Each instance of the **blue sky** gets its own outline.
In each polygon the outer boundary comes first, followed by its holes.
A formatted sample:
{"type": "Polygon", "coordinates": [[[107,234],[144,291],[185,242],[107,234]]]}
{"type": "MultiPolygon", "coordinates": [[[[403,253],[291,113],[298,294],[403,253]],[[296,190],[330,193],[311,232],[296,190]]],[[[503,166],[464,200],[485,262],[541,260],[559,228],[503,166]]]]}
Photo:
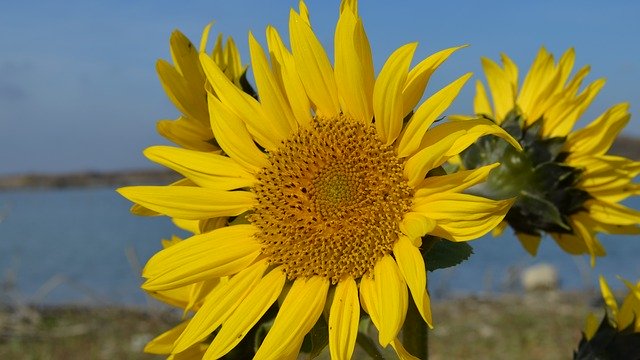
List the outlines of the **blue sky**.
{"type": "MultiPolygon", "coordinates": [[[[147,146],[166,142],[154,132],[157,119],[177,117],[177,112],[166,98],[155,73],[155,61],[159,58],[169,59],[168,41],[171,30],[180,29],[197,44],[202,28],[215,19],[214,31],[233,36],[247,60],[247,33],[250,29],[263,41],[265,25],[272,24],[285,34],[289,8],[297,5],[297,1],[123,1],[27,1],[4,4],[0,19],[0,174],[32,172],[56,172],[152,167],[140,152],[147,146]]],[[[525,72],[541,45],[558,55],[572,45],[577,51],[576,66],[592,65],[590,80],[605,76],[607,84],[583,119],[590,120],[615,103],[629,101],[634,116],[624,133],[640,136],[638,109],[640,105],[640,3],[633,1],[492,1],[360,1],[360,11],[370,40],[377,69],[396,47],[415,40],[421,43],[414,59],[419,59],[443,48],[463,44],[472,45],[455,54],[436,74],[426,93],[430,93],[468,71],[472,71],[481,78],[480,55],[498,59],[500,51],[508,53],[525,72]]],[[[328,49],[332,48],[333,32],[338,12],[338,1],[310,0],[311,21],[318,35],[328,49]]],[[[470,112],[474,86],[467,85],[449,112],[470,112]]]]}

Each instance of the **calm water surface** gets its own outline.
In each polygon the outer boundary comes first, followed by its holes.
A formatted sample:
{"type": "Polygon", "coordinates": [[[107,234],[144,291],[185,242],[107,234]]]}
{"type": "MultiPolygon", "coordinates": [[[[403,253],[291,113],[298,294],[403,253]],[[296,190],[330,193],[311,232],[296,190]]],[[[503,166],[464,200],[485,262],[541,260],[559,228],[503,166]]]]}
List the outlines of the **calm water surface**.
{"type": "MultiPolygon", "coordinates": [[[[146,298],[139,288],[140,280],[137,260],[141,265],[160,248],[160,239],[176,234],[183,235],[166,217],[139,217],[129,214],[130,203],[110,189],[65,190],[0,193],[0,214],[5,215],[0,225],[0,279],[4,286],[2,295],[25,301],[47,304],[73,303],[100,304],[143,304],[146,298]],[[11,291],[6,287],[7,283],[14,284],[11,291]]],[[[544,239],[537,257],[532,259],[522,248],[511,234],[499,238],[487,237],[471,242],[476,254],[470,260],[455,268],[439,271],[430,275],[430,289],[433,295],[445,295],[507,291],[512,289],[512,279],[519,269],[538,263],[551,263],[559,269],[563,289],[586,289],[597,285],[597,274],[604,274],[611,284],[621,289],[614,275],[620,275],[634,281],[640,278],[640,236],[602,236],[602,242],[610,255],[597,260],[596,267],[591,270],[587,257],[572,257],[562,252],[551,239],[544,239]]],[[[640,199],[636,198],[627,205],[640,209],[640,199]]]]}

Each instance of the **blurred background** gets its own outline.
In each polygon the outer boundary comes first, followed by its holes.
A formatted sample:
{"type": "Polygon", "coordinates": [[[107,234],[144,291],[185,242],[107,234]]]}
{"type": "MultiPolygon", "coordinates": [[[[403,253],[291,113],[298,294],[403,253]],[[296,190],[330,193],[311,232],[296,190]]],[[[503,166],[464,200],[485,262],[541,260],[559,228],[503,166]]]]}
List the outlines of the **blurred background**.
{"type": "MultiPolygon", "coordinates": [[[[158,169],[141,155],[144,147],[167,142],[154,131],[157,119],[174,119],[179,114],[166,97],[154,71],[157,58],[170,59],[169,36],[177,28],[198,44],[203,26],[214,20],[211,41],[219,31],[236,39],[246,64],[248,59],[247,33],[250,29],[264,45],[264,27],[270,23],[287,35],[288,8],[298,6],[296,1],[267,2],[263,1],[76,1],[52,2],[28,0],[3,4],[0,19],[0,178],[14,180],[13,186],[0,190],[0,300],[49,305],[67,304],[145,306],[147,300],[139,289],[139,269],[160,246],[160,239],[181,233],[165,218],[138,218],[128,213],[129,203],[114,192],[115,182],[94,183],[89,178],[103,172],[150,170],[158,169]],[[75,185],[54,180],[42,185],[22,187],[15,185],[17,175],[61,175],[79,172],[75,185]]],[[[558,57],[571,46],[577,53],[576,68],[591,64],[590,82],[603,76],[608,82],[580,122],[580,127],[616,103],[631,102],[631,112],[637,114],[640,101],[640,47],[639,2],[622,0],[606,2],[578,0],[525,2],[456,0],[443,2],[410,1],[360,2],[360,11],[370,40],[377,70],[391,52],[404,43],[418,41],[417,60],[444,48],[464,44],[472,45],[454,54],[435,74],[426,93],[430,94],[469,70],[483,79],[479,57],[486,56],[498,61],[500,52],[505,52],[518,64],[523,75],[542,45],[558,57]]],[[[631,279],[640,278],[640,264],[635,257],[640,251],[639,237],[602,237],[609,256],[598,260],[595,268],[589,267],[587,258],[567,256],[549,239],[544,239],[537,258],[530,257],[511,235],[472,242],[477,254],[461,266],[436,273],[429,280],[434,296],[518,291],[517,277],[523,268],[540,263],[550,263],[558,269],[561,289],[574,290],[595,288],[599,272],[611,279],[618,275],[631,279]]],[[[332,53],[334,29],[338,14],[338,1],[308,1],[312,24],[328,52],[332,53]]],[[[469,82],[448,113],[468,113],[472,111],[473,85],[469,82]]],[[[640,123],[636,115],[624,131],[626,138],[640,137],[640,123]]],[[[626,204],[640,209],[638,198],[626,204]]]]}

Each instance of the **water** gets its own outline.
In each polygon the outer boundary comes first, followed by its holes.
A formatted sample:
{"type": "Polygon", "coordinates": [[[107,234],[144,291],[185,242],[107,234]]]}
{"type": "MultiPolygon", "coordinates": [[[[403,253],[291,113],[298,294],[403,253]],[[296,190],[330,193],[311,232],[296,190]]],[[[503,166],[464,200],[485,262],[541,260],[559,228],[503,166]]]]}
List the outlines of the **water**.
{"type": "MultiPolygon", "coordinates": [[[[7,215],[0,224],[0,280],[15,282],[15,289],[9,293],[5,288],[5,296],[10,295],[18,300],[46,304],[76,303],[95,304],[144,304],[146,297],[139,288],[141,280],[135,258],[141,265],[160,248],[160,239],[175,234],[183,235],[166,217],[139,217],[131,215],[128,210],[130,203],[110,189],[62,190],[0,193],[0,214],[7,215]]],[[[537,258],[530,257],[520,246],[516,239],[506,230],[507,235],[497,239],[490,236],[471,242],[475,252],[470,260],[457,267],[429,274],[429,288],[433,295],[483,293],[510,290],[513,276],[521,268],[538,263],[551,263],[559,269],[563,289],[572,290],[596,287],[598,274],[604,274],[614,288],[623,288],[614,276],[619,275],[633,281],[640,279],[640,261],[636,258],[640,251],[640,236],[602,236],[601,240],[610,255],[596,260],[596,267],[591,269],[588,257],[573,257],[561,251],[550,238],[543,239],[537,258]]],[[[640,208],[640,197],[626,204],[636,209],[640,208]]]]}
{"type": "Polygon", "coordinates": [[[0,225],[0,274],[5,273],[5,278],[15,276],[18,293],[24,300],[50,304],[74,302],[86,303],[135,304],[144,302],[145,296],[138,288],[140,283],[139,270],[126,256],[126,252],[135,253],[142,264],[161,247],[160,238],[168,237],[177,230],[166,217],[138,217],[129,213],[130,203],[117,194],[113,189],[81,189],[45,191],[0,193],[0,206],[4,206],[6,217],[0,225]]]}

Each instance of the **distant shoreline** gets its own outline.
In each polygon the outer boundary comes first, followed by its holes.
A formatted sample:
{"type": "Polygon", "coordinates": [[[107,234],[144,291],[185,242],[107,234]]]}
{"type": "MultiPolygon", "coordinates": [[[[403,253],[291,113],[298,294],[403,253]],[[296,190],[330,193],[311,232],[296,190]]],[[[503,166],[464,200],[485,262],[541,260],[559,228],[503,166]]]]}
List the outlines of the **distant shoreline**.
{"type": "MultiPolygon", "coordinates": [[[[6,191],[22,189],[52,189],[98,187],[113,187],[131,185],[152,185],[167,184],[178,180],[181,176],[169,170],[158,170],[139,170],[103,171],[87,171],[62,174],[50,174],[38,173],[7,175],[0,175],[0,191],[6,191]]],[[[640,160],[640,138],[628,137],[623,136],[617,139],[610,150],[609,154],[624,156],[636,160],[640,160]]]]}
{"type": "Polygon", "coordinates": [[[169,170],[124,170],[120,171],[110,171],[106,172],[96,171],[90,171],[61,174],[37,174],[39,173],[0,176],[0,191],[6,191],[24,189],[54,189],[77,188],[100,187],[115,187],[131,185],[152,185],[169,184],[179,179],[180,175],[169,170]]]}

